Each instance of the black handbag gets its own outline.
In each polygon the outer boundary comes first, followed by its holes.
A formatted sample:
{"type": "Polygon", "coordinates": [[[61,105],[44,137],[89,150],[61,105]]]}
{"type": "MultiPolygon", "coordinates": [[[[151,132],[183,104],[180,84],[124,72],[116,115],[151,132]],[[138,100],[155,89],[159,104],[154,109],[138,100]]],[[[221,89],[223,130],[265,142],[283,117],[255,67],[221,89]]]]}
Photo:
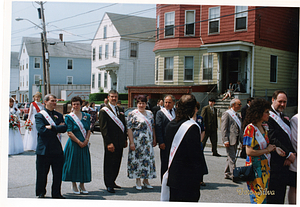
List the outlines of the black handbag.
{"type": "MultiPolygon", "coordinates": [[[[253,180],[255,179],[255,175],[252,164],[248,166],[236,167],[234,168],[233,173],[233,182],[254,181],[253,180]]],[[[238,153],[237,151],[235,162],[233,163],[236,163],[240,149],[239,147],[238,153]]]]}

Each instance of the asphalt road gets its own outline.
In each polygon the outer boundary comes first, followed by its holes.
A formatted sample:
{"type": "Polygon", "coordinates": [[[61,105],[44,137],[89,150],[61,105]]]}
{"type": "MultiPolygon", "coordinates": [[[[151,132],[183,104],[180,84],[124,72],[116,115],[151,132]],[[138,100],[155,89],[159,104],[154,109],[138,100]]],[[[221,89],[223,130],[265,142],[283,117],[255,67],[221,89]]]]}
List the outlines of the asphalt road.
{"type": "MultiPolygon", "coordinates": [[[[61,193],[68,199],[104,200],[148,201],[159,201],[161,188],[160,177],[160,170],[159,147],[154,148],[157,171],[157,178],[150,180],[150,184],[155,188],[151,189],[143,189],[139,191],[135,189],[135,179],[129,179],[127,176],[127,162],[128,148],[124,149],[123,157],[119,175],[115,183],[123,187],[120,189],[116,189],[116,193],[112,194],[107,192],[103,180],[103,159],[104,155],[103,140],[100,132],[95,132],[90,139],[91,144],[90,148],[92,167],[92,181],[85,185],[90,194],[86,195],[76,195],[72,193],[70,182],[63,182],[61,193]]],[[[238,184],[224,178],[224,171],[226,159],[226,155],[225,148],[219,146],[218,151],[223,157],[213,157],[211,151],[211,147],[207,146],[204,152],[209,171],[209,174],[204,176],[204,182],[208,185],[201,188],[201,196],[199,202],[210,203],[250,203],[249,196],[239,193],[242,191],[247,191],[246,183],[242,183],[238,184]]],[[[37,200],[35,194],[35,180],[36,176],[35,167],[36,156],[34,152],[26,152],[18,155],[8,156],[8,181],[7,198],[33,198],[37,200]]],[[[48,177],[47,192],[46,197],[51,198],[51,190],[52,176],[51,169],[48,177]]],[[[62,145],[64,146],[68,138],[66,134],[62,135],[62,145]]],[[[238,159],[237,166],[243,166],[245,161],[244,159],[238,159]]],[[[54,199],[45,199],[49,201],[54,199]]]]}

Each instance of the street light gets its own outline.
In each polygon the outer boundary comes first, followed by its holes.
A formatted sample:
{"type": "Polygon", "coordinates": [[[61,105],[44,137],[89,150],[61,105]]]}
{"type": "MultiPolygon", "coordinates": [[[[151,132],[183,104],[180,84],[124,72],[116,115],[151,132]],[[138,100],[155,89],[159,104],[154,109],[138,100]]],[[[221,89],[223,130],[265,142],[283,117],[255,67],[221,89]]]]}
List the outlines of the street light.
{"type": "Polygon", "coordinates": [[[24,20],[28,21],[33,24],[39,28],[43,30],[43,28],[30,20],[29,19],[17,17],[18,18],[15,18],[16,21],[20,21],[24,20]]]}

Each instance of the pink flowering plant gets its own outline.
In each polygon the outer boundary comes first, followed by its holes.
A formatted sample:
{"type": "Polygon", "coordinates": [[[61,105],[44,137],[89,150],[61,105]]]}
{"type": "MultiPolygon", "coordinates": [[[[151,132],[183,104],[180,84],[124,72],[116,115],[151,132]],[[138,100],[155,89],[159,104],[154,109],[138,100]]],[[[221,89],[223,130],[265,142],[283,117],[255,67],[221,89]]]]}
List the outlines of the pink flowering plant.
{"type": "Polygon", "coordinates": [[[31,120],[28,119],[25,123],[25,125],[24,125],[26,130],[27,130],[31,131],[32,129],[33,122],[32,124],[31,120]]]}

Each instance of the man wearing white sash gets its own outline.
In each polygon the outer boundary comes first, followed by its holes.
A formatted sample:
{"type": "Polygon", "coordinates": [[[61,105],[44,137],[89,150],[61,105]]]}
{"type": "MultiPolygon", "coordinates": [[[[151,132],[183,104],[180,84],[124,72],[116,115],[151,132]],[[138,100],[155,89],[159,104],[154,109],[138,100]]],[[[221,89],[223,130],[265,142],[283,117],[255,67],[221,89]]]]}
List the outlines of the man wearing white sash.
{"type": "Polygon", "coordinates": [[[161,108],[156,114],[155,123],[156,123],[155,127],[157,143],[159,144],[160,151],[161,167],[161,179],[166,169],[167,171],[168,163],[168,158],[167,153],[168,153],[165,149],[165,131],[167,124],[175,118],[175,112],[174,107],[175,101],[175,97],[171,95],[166,95],[164,98],[164,108],[161,108]]]}
{"type": "Polygon", "coordinates": [[[192,95],[183,95],[178,102],[178,107],[176,111],[176,118],[169,123],[166,128],[166,136],[165,140],[166,148],[168,152],[167,156],[169,157],[169,167],[163,178],[161,201],[173,201],[198,202],[200,195],[200,188],[201,172],[205,165],[203,153],[201,149],[201,140],[200,136],[201,130],[197,123],[191,119],[195,113],[196,103],[196,98],[192,95]],[[169,188],[169,192],[164,190],[169,188]]]}
{"type": "Polygon", "coordinates": [[[270,113],[270,117],[268,122],[269,128],[269,136],[270,144],[273,144],[280,148],[284,151],[286,156],[284,157],[279,156],[277,153],[271,152],[271,167],[270,178],[269,191],[275,191],[274,195],[267,195],[267,204],[284,204],[285,197],[286,191],[286,186],[290,186],[294,187],[296,185],[295,180],[291,179],[293,178],[292,173],[289,169],[289,165],[294,162],[296,155],[293,147],[291,141],[291,136],[290,124],[288,120],[282,113],[286,107],[287,101],[287,96],[286,91],[278,90],[273,93],[272,99],[272,103],[270,113]]]}
{"type": "Polygon", "coordinates": [[[44,97],[45,109],[41,111],[35,115],[36,127],[38,132],[38,136],[36,152],[37,156],[36,165],[37,174],[36,185],[36,195],[40,198],[44,198],[46,193],[47,177],[51,165],[53,177],[52,190],[52,198],[64,198],[61,193],[62,170],[64,162],[64,157],[62,148],[60,140],[58,134],[66,132],[67,126],[65,125],[63,115],[55,111],[56,105],[56,98],[53,94],[49,94],[44,97]]]}
{"type": "Polygon", "coordinates": [[[233,177],[233,170],[235,167],[235,163],[237,148],[239,141],[242,142],[243,134],[243,130],[240,128],[242,127],[241,118],[237,112],[238,111],[239,111],[242,105],[240,100],[238,99],[232,99],[230,103],[230,109],[223,113],[221,120],[221,126],[222,140],[226,148],[227,155],[227,159],[225,169],[225,179],[232,179],[233,177]]]}
{"type": "Polygon", "coordinates": [[[117,106],[118,96],[118,92],[112,89],[108,94],[109,104],[101,109],[99,113],[99,121],[100,129],[104,142],[105,151],[104,156],[104,181],[107,188],[107,191],[111,193],[115,193],[114,188],[121,188],[115,182],[119,172],[122,156],[123,148],[127,147],[127,131],[125,118],[124,113],[122,108],[117,106]]]}

